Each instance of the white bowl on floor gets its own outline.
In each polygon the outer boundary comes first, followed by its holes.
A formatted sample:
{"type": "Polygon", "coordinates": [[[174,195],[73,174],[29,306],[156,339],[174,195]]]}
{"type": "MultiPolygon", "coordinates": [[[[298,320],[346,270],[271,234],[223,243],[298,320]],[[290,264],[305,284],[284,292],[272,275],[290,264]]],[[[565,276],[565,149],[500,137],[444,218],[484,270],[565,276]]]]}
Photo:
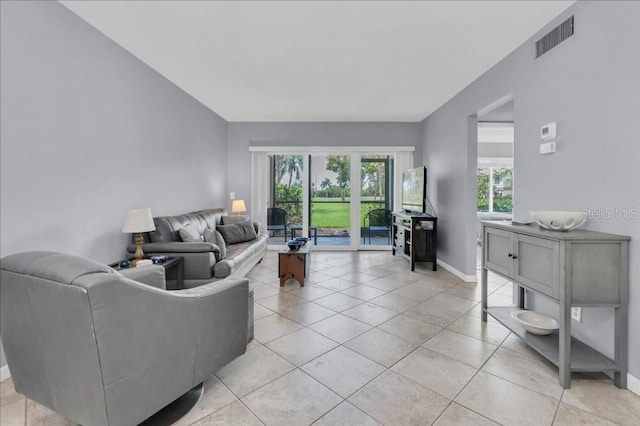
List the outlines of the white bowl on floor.
{"type": "Polygon", "coordinates": [[[531,214],[536,223],[543,228],[556,231],[568,231],[577,228],[585,223],[587,218],[586,212],[560,211],[532,211],[531,214]]]}
{"type": "Polygon", "coordinates": [[[511,312],[511,317],[518,321],[525,329],[527,331],[533,334],[540,335],[548,335],[559,328],[557,321],[553,318],[545,315],[534,312],[534,311],[521,310],[511,312]]]}

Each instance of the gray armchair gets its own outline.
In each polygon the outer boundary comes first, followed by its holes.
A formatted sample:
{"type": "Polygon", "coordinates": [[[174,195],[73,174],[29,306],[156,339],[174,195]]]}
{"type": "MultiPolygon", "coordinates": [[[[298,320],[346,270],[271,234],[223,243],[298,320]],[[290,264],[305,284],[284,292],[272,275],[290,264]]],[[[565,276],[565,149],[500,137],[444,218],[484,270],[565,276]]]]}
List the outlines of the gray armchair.
{"type": "Polygon", "coordinates": [[[52,252],[26,252],[5,257],[0,262],[0,333],[16,391],[80,424],[91,425],[129,425],[138,424],[210,376],[216,371],[246,351],[249,287],[247,279],[228,279],[190,289],[170,292],[127,278],[109,267],[84,258],[52,252]]]}

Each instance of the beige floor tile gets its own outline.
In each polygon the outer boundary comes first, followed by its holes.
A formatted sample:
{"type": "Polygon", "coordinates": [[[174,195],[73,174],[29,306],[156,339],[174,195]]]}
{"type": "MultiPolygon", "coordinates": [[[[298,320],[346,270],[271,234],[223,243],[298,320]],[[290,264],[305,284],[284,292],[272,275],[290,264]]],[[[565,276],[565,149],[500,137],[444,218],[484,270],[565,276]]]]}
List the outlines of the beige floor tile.
{"type": "Polygon", "coordinates": [[[477,302],[452,295],[444,293],[441,293],[422,303],[427,306],[443,308],[446,309],[461,313],[465,313],[475,306],[477,302]]]}
{"type": "Polygon", "coordinates": [[[253,284],[252,287],[254,291],[254,300],[258,300],[262,299],[276,295],[280,293],[280,289],[271,286],[266,284],[253,284]]]}
{"type": "Polygon", "coordinates": [[[397,278],[397,272],[395,272],[390,275],[387,275],[368,282],[367,281],[366,285],[372,287],[388,292],[395,290],[411,283],[397,278]]]}
{"type": "Polygon", "coordinates": [[[236,426],[263,426],[263,424],[241,401],[237,401],[193,424],[199,426],[227,426],[231,425],[236,426]]]}
{"type": "Polygon", "coordinates": [[[254,321],[265,317],[274,314],[274,312],[266,308],[258,303],[254,303],[254,321]]]}
{"type": "Polygon", "coordinates": [[[413,343],[420,345],[424,343],[432,337],[442,330],[442,328],[412,317],[405,314],[401,314],[377,326],[378,328],[403,338],[413,343]]]}
{"type": "Polygon", "coordinates": [[[509,282],[508,282],[497,289],[496,289],[494,293],[504,295],[510,297],[512,297],[514,293],[514,287],[513,283],[509,282]]]}
{"type": "Polygon", "coordinates": [[[418,345],[390,333],[375,328],[368,331],[344,344],[347,347],[386,367],[390,367],[414,350],[418,345]]]}
{"type": "Polygon", "coordinates": [[[418,304],[416,300],[392,293],[388,293],[377,298],[370,300],[370,302],[375,304],[386,308],[391,309],[400,313],[418,304]]]}
{"type": "Polygon", "coordinates": [[[367,301],[380,296],[386,293],[385,291],[364,285],[358,285],[342,291],[341,293],[353,297],[355,297],[364,301],[367,301]]]}
{"type": "Polygon", "coordinates": [[[488,296],[488,305],[491,306],[515,306],[514,302],[512,298],[513,297],[503,295],[501,294],[493,293],[488,296]]]}
{"type": "Polygon", "coordinates": [[[379,423],[351,404],[345,401],[337,407],[332,410],[315,423],[312,425],[317,426],[350,426],[354,425],[363,426],[379,426],[379,423]]]}
{"type": "Polygon", "coordinates": [[[392,371],[387,371],[348,399],[351,403],[379,422],[386,425],[421,425],[430,424],[435,421],[448,405],[450,401],[446,398],[392,371]]]}
{"type": "Polygon", "coordinates": [[[254,321],[254,336],[259,342],[264,344],[270,341],[297,330],[303,326],[285,317],[278,314],[274,314],[254,321]]]}
{"type": "Polygon", "coordinates": [[[432,351],[422,348],[415,351],[392,367],[392,370],[452,400],[471,379],[477,371],[475,368],[454,360],[450,358],[432,351]]]}
{"type": "Polygon", "coordinates": [[[241,397],[285,374],[294,369],[295,366],[265,347],[261,346],[243,355],[224,367],[215,374],[234,394],[241,397]]]}
{"type": "Polygon", "coordinates": [[[306,282],[304,287],[297,286],[289,291],[289,294],[291,294],[306,300],[311,301],[321,297],[327,296],[334,293],[334,290],[314,285],[307,285],[306,282]]]}
{"type": "Polygon", "coordinates": [[[508,336],[510,334],[509,330],[500,324],[495,323],[491,321],[484,322],[479,318],[469,315],[464,315],[451,324],[447,328],[450,330],[476,338],[499,346],[508,336]]]}
{"type": "Polygon", "coordinates": [[[309,325],[334,315],[337,313],[332,310],[311,302],[308,302],[288,308],[281,311],[280,314],[296,322],[305,326],[309,325]]]}
{"type": "MultiPolygon", "coordinates": [[[[315,272],[311,271],[305,279],[305,285],[310,284],[317,285],[326,281],[334,278],[334,277],[323,272],[315,272]]],[[[331,268],[329,265],[327,268],[331,268]]]]}
{"type": "Polygon", "coordinates": [[[435,306],[429,303],[430,299],[406,311],[405,314],[410,316],[427,322],[434,325],[442,328],[447,326],[464,314],[446,308],[435,306]]]}
{"type": "Polygon", "coordinates": [[[534,391],[555,399],[561,399],[563,388],[559,385],[558,376],[558,369],[539,355],[520,354],[506,349],[499,348],[483,367],[482,370],[520,385],[534,391]]]}
{"type": "Polygon", "coordinates": [[[617,424],[593,415],[566,404],[560,402],[553,425],[556,426],[572,426],[576,425],[589,426],[587,425],[613,426],[617,424]]]}
{"type": "Polygon", "coordinates": [[[202,396],[193,408],[187,414],[174,424],[174,426],[186,426],[204,418],[230,404],[238,399],[217,377],[214,376],[204,382],[204,391],[202,396]]]}
{"type": "Polygon", "coordinates": [[[423,302],[436,295],[440,293],[440,290],[435,290],[426,286],[422,281],[418,281],[397,289],[392,292],[394,294],[409,298],[419,303],[423,302]]]}
{"type": "Polygon", "coordinates": [[[3,426],[25,426],[25,418],[26,398],[22,397],[18,398],[6,398],[2,400],[2,404],[0,406],[0,423],[3,426]]]}
{"type": "Polygon", "coordinates": [[[302,366],[301,369],[337,393],[345,399],[385,370],[384,367],[357,353],[347,348],[340,346],[302,366]]]}
{"type": "Polygon", "coordinates": [[[343,343],[359,335],[372,328],[372,327],[364,323],[345,316],[341,314],[338,314],[331,317],[313,324],[309,326],[309,328],[339,343],[343,343]]]}
{"type": "Polygon", "coordinates": [[[395,270],[387,268],[385,264],[380,266],[372,267],[371,268],[367,268],[361,271],[379,278],[393,274],[395,270]]]}
{"type": "Polygon", "coordinates": [[[353,282],[359,284],[363,284],[367,282],[377,278],[376,276],[368,274],[364,272],[355,272],[348,274],[341,277],[342,278],[353,282]]]}
{"type": "Polygon", "coordinates": [[[333,266],[332,268],[324,270],[323,273],[334,277],[335,278],[341,278],[347,275],[351,274],[355,272],[355,267],[351,265],[343,265],[341,266],[333,266]]]}
{"type": "Polygon", "coordinates": [[[427,273],[422,279],[416,282],[425,286],[425,287],[439,292],[443,292],[448,289],[452,287],[456,284],[460,282],[459,278],[455,277],[455,280],[450,281],[445,278],[442,274],[435,273],[435,275],[431,275],[427,273]]]}
{"type": "Polygon", "coordinates": [[[23,401],[25,397],[15,391],[14,383],[11,377],[10,377],[0,383],[0,406],[16,403],[15,402],[23,401]]]}
{"type": "Polygon", "coordinates": [[[378,325],[398,315],[398,312],[373,304],[369,302],[365,302],[361,304],[345,311],[343,311],[343,314],[355,319],[366,323],[373,326],[378,325]]]}
{"type": "Polygon", "coordinates": [[[566,389],[562,397],[562,402],[578,408],[589,413],[594,415],[622,425],[636,425],[640,424],[640,396],[634,394],[628,390],[623,390],[616,387],[611,380],[598,380],[583,379],[579,380],[572,380],[571,385],[571,389],[566,389]]]}
{"type": "Polygon", "coordinates": [[[444,330],[432,338],[423,345],[423,347],[447,356],[476,368],[481,367],[484,362],[493,354],[497,347],[489,343],[464,335],[446,330],[444,330]]]}
{"type": "Polygon", "coordinates": [[[302,303],[306,303],[308,301],[287,292],[280,292],[279,294],[269,297],[263,298],[255,302],[277,313],[279,310],[288,308],[302,303]]]}
{"type": "Polygon", "coordinates": [[[481,301],[481,287],[479,283],[473,283],[461,282],[444,291],[448,294],[478,302],[481,301]]]}
{"type": "Polygon", "coordinates": [[[535,426],[550,425],[553,419],[558,402],[552,399],[505,380],[480,371],[462,391],[454,401],[499,423],[507,425],[530,425],[535,426]]]}
{"type": "Polygon", "coordinates": [[[340,277],[331,277],[333,278],[316,283],[315,285],[332,290],[338,292],[355,286],[359,284],[352,281],[347,280],[340,277]]]}
{"type": "Polygon", "coordinates": [[[434,426],[472,426],[470,425],[479,426],[498,426],[498,424],[470,410],[455,403],[452,403],[434,424],[434,426]]]}
{"type": "Polygon", "coordinates": [[[69,420],[32,400],[27,400],[27,412],[25,426],[69,426],[76,425],[76,423],[69,420]]]}
{"type": "Polygon", "coordinates": [[[348,309],[363,303],[363,301],[359,299],[340,293],[334,293],[334,294],[317,299],[313,302],[315,303],[337,312],[341,312],[348,309]]]}
{"type": "Polygon", "coordinates": [[[295,370],[267,385],[246,396],[242,400],[252,412],[256,414],[265,425],[307,425],[318,419],[338,405],[343,400],[329,389],[300,370],[295,370]]]}
{"type": "Polygon", "coordinates": [[[254,338],[247,344],[247,351],[249,351],[257,348],[263,345],[254,338]]]}
{"type": "Polygon", "coordinates": [[[518,336],[514,334],[510,334],[503,342],[500,347],[511,351],[516,352],[527,355],[537,355],[537,352],[528,345],[518,336]]]}
{"type": "Polygon", "coordinates": [[[323,354],[338,346],[336,342],[327,338],[322,335],[307,328],[304,328],[295,332],[274,340],[266,345],[270,349],[290,362],[299,366],[323,354]]]}

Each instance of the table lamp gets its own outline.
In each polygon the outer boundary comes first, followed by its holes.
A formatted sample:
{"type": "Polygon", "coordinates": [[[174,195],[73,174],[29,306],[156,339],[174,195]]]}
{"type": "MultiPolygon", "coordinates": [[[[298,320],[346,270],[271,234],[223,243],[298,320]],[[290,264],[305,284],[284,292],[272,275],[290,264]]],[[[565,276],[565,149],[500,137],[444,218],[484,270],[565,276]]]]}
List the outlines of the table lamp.
{"type": "Polygon", "coordinates": [[[155,230],[155,226],[151,212],[149,208],[138,208],[134,209],[129,209],[127,212],[124,223],[122,228],[122,232],[127,233],[136,233],[135,242],[136,248],[134,256],[134,262],[143,259],[144,254],[142,248],[143,237],[141,232],[147,232],[155,230]]]}
{"type": "Polygon", "coordinates": [[[239,215],[246,212],[247,211],[245,201],[241,199],[237,200],[233,200],[232,205],[231,211],[236,214],[239,215]]]}

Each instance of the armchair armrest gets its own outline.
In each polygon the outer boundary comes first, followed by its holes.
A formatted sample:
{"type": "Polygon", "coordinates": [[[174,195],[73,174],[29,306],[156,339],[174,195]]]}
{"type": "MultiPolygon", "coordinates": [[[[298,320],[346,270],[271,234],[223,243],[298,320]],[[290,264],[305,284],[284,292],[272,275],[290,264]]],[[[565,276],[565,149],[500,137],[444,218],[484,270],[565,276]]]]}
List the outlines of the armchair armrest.
{"type": "Polygon", "coordinates": [[[166,281],[164,267],[157,265],[150,265],[148,266],[140,267],[120,270],[119,272],[125,277],[138,282],[162,289],[166,289],[166,281]]]}

